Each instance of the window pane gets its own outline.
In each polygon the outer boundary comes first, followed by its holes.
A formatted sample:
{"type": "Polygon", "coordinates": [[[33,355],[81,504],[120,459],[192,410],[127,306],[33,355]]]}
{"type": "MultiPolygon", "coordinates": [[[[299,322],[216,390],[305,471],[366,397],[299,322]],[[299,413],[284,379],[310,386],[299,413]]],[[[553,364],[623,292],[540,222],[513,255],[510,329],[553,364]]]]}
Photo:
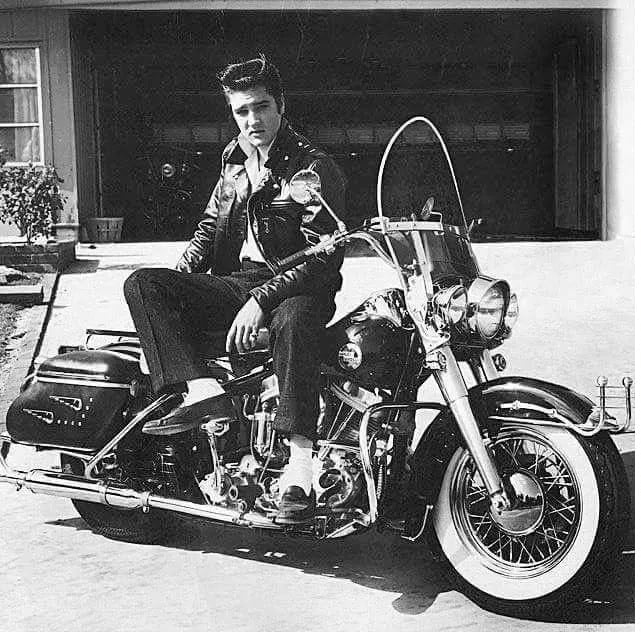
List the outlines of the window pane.
{"type": "Polygon", "coordinates": [[[8,89],[0,89],[0,123],[38,123],[37,88],[10,88],[8,89]]]}
{"type": "Polygon", "coordinates": [[[4,49],[0,50],[0,84],[31,83],[36,83],[37,79],[35,49],[31,48],[20,48],[18,49],[4,49]]]}
{"type": "Polygon", "coordinates": [[[12,162],[41,162],[38,127],[26,127],[24,128],[0,128],[0,146],[6,150],[6,160],[12,162]]]}

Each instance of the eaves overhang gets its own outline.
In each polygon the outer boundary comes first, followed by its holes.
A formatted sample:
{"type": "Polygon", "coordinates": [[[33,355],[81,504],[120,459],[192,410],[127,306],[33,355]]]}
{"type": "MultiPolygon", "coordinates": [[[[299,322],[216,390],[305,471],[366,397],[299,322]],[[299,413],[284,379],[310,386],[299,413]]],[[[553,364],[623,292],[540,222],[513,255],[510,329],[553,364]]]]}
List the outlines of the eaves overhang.
{"type": "Polygon", "coordinates": [[[0,9],[11,10],[46,8],[51,9],[114,10],[155,10],[162,11],[185,10],[246,10],[329,10],[333,11],[366,10],[466,10],[481,10],[492,9],[496,10],[529,9],[545,10],[558,9],[621,9],[629,7],[633,4],[632,0],[176,0],[172,1],[160,0],[0,0],[0,9]]]}

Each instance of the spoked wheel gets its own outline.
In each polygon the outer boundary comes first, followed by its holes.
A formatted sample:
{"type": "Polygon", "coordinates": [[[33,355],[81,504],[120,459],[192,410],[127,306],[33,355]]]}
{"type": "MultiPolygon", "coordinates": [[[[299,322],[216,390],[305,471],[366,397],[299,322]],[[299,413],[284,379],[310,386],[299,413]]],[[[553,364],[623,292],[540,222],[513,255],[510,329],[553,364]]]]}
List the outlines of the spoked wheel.
{"type": "Polygon", "coordinates": [[[586,439],[561,428],[513,425],[503,427],[492,445],[494,456],[505,485],[515,500],[512,509],[499,513],[493,510],[478,472],[467,450],[460,448],[454,453],[446,471],[434,514],[434,527],[443,552],[459,579],[463,590],[476,601],[498,611],[519,616],[543,612],[577,598],[602,573],[605,559],[620,548],[628,507],[627,482],[619,455],[608,436],[586,439]]]}

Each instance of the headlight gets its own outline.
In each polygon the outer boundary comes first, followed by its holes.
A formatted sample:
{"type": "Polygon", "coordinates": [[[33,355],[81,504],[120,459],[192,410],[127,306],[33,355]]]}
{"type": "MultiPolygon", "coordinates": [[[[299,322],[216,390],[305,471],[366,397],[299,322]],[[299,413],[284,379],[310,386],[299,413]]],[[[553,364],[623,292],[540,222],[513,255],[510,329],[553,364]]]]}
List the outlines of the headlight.
{"type": "Polygon", "coordinates": [[[439,328],[442,328],[448,325],[456,325],[462,320],[467,310],[467,291],[462,285],[456,285],[442,290],[435,295],[433,299],[435,319],[439,328]]]}
{"type": "Polygon", "coordinates": [[[510,299],[507,310],[506,311],[504,323],[506,328],[511,331],[518,318],[519,312],[518,302],[516,294],[512,292],[510,299]]]}
{"type": "Polygon", "coordinates": [[[491,339],[499,333],[503,325],[510,294],[508,284],[504,281],[496,280],[485,277],[478,277],[472,284],[468,291],[470,313],[469,322],[470,329],[485,339],[491,339]]]}

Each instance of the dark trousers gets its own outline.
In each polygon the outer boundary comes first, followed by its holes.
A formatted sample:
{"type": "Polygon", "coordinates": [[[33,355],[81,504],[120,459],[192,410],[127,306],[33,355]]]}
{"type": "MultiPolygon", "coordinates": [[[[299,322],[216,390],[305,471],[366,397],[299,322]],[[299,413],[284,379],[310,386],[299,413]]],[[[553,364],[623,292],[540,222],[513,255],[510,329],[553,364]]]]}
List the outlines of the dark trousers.
{"type": "MultiPolygon", "coordinates": [[[[208,334],[226,332],[240,309],[249,298],[249,290],[269,279],[271,274],[265,265],[245,264],[245,269],[226,276],[180,272],[161,268],[143,268],[132,273],[125,282],[124,293],[150,369],[152,384],[156,392],[172,388],[188,380],[210,376],[204,359],[225,352],[222,347],[214,348],[204,343],[208,334]]],[[[335,311],[333,296],[299,295],[285,300],[267,316],[275,372],[279,382],[280,398],[275,424],[279,432],[301,434],[314,440],[319,412],[319,391],[321,352],[324,328],[335,311]]]]}

